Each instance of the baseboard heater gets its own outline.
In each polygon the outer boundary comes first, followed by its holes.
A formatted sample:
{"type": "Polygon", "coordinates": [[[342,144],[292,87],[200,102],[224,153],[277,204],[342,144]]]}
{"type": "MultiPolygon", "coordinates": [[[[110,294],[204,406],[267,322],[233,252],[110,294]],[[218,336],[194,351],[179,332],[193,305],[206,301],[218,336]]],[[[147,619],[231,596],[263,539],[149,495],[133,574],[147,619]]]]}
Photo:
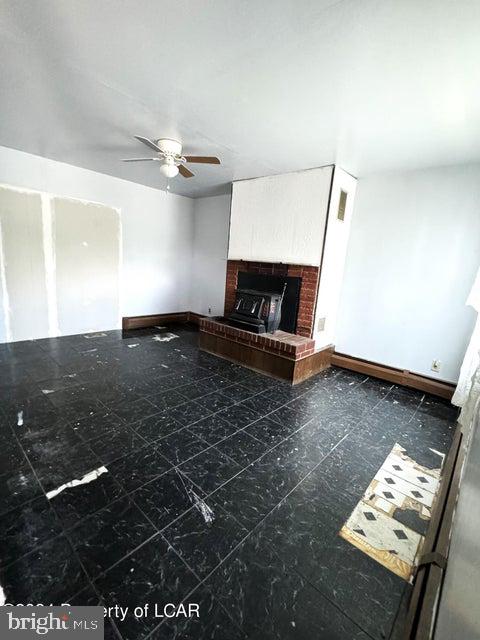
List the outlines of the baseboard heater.
{"type": "Polygon", "coordinates": [[[450,383],[425,376],[379,363],[373,362],[338,352],[334,352],[332,356],[331,365],[344,368],[404,386],[415,389],[450,400],[452,397],[455,389],[455,385],[450,383]]]}

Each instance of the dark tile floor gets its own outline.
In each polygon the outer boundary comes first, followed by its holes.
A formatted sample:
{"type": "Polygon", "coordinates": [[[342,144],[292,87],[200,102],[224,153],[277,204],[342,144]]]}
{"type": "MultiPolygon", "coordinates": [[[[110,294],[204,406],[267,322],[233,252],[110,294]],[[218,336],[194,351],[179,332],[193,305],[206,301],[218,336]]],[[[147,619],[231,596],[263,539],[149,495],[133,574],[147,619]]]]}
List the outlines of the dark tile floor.
{"type": "Polygon", "coordinates": [[[131,609],[126,618],[107,621],[106,638],[165,640],[389,639],[402,601],[411,587],[338,536],[339,530],[396,441],[420,462],[431,448],[447,453],[456,413],[450,405],[424,395],[333,368],[294,388],[198,351],[196,332],[178,327],[178,338],[165,343],[152,339],[158,329],[58,338],[0,346],[0,528],[2,540],[0,582],[8,602],[122,605],[131,609]],[[201,619],[134,618],[131,610],[146,603],[184,602],[200,603],[201,619]],[[90,483],[68,488],[48,500],[46,493],[103,465],[108,470],[90,483]]]}

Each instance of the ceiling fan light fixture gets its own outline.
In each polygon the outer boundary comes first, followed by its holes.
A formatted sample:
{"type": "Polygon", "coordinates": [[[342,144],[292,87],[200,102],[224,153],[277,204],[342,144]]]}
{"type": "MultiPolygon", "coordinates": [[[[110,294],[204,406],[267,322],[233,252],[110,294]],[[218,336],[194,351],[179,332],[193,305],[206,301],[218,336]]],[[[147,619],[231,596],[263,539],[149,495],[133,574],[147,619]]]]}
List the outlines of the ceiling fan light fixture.
{"type": "Polygon", "coordinates": [[[173,178],[177,176],[179,172],[179,168],[173,163],[165,163],[160,165],[160,170],[163,175],[168,178],[173,178]]]}

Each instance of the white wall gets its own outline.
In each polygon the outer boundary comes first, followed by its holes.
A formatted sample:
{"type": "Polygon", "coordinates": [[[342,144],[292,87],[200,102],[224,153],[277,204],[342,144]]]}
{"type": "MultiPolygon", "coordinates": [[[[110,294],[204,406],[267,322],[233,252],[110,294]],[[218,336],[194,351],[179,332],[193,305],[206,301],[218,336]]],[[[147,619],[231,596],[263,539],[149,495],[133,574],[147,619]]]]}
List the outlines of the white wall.
{"type": "Polygon", "coordinates": [[[358,181],[357,191],[337,327],[336,350],[343,353],[449,381],[456,381],[463,356],[474,323],[474,311],[464,305],[480,261],[480,164],[401,173],[376,175],[358,181]],[[439,374],[430,370],[433,358],[442,362],[439,374]]]}
{"type": "Polygon", "coordinates": [[[205,315],[223,315],[224,307],[226,273],[231,199],[230,194],[221,196],[202,198],[195,200],[194,211],[194,231],[192,272],[191,311],[205,315]]]}
{"type": "Polygon", "coordinates": [[[232,192],[231,222],[228,259],[318,266],[320,264],[333,167],[328,166],[309,170],[234,182],[232,192]]]}
{"type": "Polygon", "coordinates": [[[336,331],[337,316],[344,274],[346,255],[354,207],[357,180],[349,174],[336,166],[334,170],[324,248],[321,266],[321,277],[319,283],[316,312],[314,326],[314,338],[317,349],[334,343],[336,331]],[[343,220],[338,219],[338,213],[341,191],[347,192],[347,198],[343,220]],[[323,328],[319,331],[319,323],[322,319],[323,328]]]}
{"type": "Polygon", "coordinates": [[[193,200],[116,178],[0,146],[0,183],[103,204],[121,210],[123,245],[123,263],[121,281],[121,314],[125,316],[189,310],[190,306],[190,284],[193,230],[193,200]]]}

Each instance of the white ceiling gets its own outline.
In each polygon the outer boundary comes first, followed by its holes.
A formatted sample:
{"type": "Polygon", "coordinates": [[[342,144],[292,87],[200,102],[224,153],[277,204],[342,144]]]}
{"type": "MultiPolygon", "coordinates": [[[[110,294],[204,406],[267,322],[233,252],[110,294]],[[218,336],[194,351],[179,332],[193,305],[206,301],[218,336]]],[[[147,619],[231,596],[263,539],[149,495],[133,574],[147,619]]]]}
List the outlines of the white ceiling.
{"type": "Polygon", "coordinates": [[[122,164],[120,158],[151,155],[132,135],[180,138],[186,153],[220,156],[223,166],[191,166],[197,177],[187,180],[179,177],[171,182],[171,191],[195,197],[225,192],[232,180],[307,168],[335,162],[357,177],[378,171],[463,163],[480,160],[480,1],[474,0],[51,0],[0,0],[0,144],[159,188],[166,187],[156,163],[122,164]]]}

